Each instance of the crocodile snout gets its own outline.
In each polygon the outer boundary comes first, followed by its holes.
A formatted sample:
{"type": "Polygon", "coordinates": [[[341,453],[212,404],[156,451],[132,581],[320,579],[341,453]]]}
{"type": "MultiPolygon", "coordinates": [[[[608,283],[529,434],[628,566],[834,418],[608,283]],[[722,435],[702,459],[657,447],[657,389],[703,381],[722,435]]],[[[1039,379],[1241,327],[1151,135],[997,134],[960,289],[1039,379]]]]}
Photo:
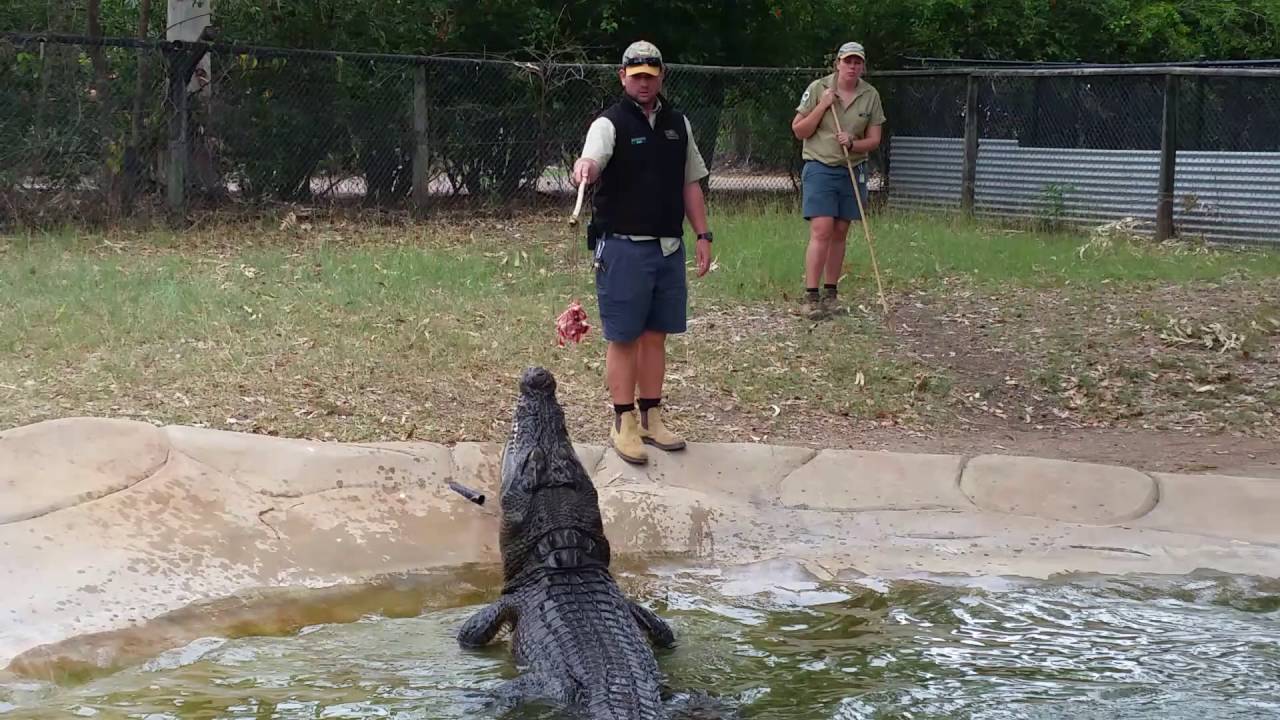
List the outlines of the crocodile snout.
{"type": "Polygon", "coordinates": [[[525,370],[521,378],[520,384],[521,392],[527,395],[537,394],[542,395],[553,393],[556,388],[556,380],[550,371],[541,367],[533,367],[525,370]]]}

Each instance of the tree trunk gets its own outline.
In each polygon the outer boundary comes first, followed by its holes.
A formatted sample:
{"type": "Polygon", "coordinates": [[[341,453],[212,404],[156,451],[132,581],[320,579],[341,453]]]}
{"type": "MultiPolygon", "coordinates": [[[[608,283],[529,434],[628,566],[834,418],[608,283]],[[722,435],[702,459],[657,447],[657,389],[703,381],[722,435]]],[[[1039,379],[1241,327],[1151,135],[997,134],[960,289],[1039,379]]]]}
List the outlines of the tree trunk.
{"type": "Polygon", "coordinates": [[[734,160],[741,169],[746,169],[751,165],[752,139],[751,129],[745,114],[739,114],[734,117],[733,133],[734,143],[733,152],[734,160]]]}
{"type": "MultiPolygon", "coordinates": [[[[49,172],[57,174],[63,161],[57,145],[48,139],[57,133],[56,127],[68,117],[79,116],[81,97],[74,89],[76,85],[75,48],[71,45],[51,42],[40,44],[40,93],[35,99],[32,154],[29,164],[33,178],[49,172]]],[[[74,17],[69,0],[48,0],[48,30],[52,33],[76,32],[72,25],[74,17]]]]}
{"type": "MultiPolygon", "coordinates": [[[[90,44],[87,49],[90,57],[94,72],[94,89],[100,103],[103,99],[106,91],[107,73],[106,63],[102,46],[97,44],[90,44]]],[[[102,39],[101,14],[101,0],[88,0],[87,7],[87,34],[92,39],[102,39]]]]}
{"type": "MultiPolygon", "coordinates": [[[[50,58],[56,46],[41,43],[40,48],[40,91],[35,100],[36,105],[34,114],[33,133],[36,143],[40,144],[44,142],[45,124],[50,85],[50,76],[57,64],[51,62],[50,58]]],[[[49,0],[47,16],[47,23],[51,32],[63,31],[62,20],[64,13],[63,0],[49,0]]],[[[43,152],[33,152],[32,173],[38,175],[43,172],[43,152]]]]}
{"type": "MultiPolygon", "coordinates": [[[[139,47],[137,51],[135,89],[132,101],[129,141],[125,148],[123,162],[123,176],[121,180],[121,205],[126,213],[131,212],[137,192],[140,188],[144,164],[140,157],[140,146],[143,129],[143,102],[147,91],[150,51],[139,47]]],[[[150,0],[140,0],[138,34],[139,40],[145,40],[148,34],[150,7],[150,0]]]]}
{"type": "MultiPolygon", "coordinates": [[[[94,78],[92,83],[93,103],[98,120],[100,146],[105,154],[112,145],[115,133],[111,123],[112,111],[108,80],[108,72],[103,46],[92,41],[102,39],[101,12],[101,0],[87,0],[87,34],[91,41],[86,49],[92,65],[94,78]]],[[[111,165],[104,156],[101,163],[100,187],[105,189],[108,209],[113,215],[118,213],[121,208],[120,176],[111,170],[111,165]]]]}

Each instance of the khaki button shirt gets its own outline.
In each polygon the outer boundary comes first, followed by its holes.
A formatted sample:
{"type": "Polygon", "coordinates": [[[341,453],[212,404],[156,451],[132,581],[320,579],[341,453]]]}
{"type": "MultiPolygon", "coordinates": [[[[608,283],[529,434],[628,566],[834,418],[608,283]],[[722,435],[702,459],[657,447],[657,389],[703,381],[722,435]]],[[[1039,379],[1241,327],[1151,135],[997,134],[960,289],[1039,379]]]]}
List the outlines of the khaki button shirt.
{"type": "MultiPolygon", "coordinates": [[[[602,173],[612,156],[616,140],[616,130],[609,118],[601,116],[595,119],[589,128],[581,156],[595,161],[602,173]]],[[[685,124],[688,138],[685,168],[685,184],[696,182],[709,174],[708,170],[697,147],[689,120],[686,115],[685,124]]],[[[679,249],[681,238],[655,238],[651,236],[624,236],[636,241],[660,239],[664,255],[669,255],[679,249]]],[[[647,115],[651,128],[656,122],[656,114],[661,107],[660,102],[655,105],[654,114],[647,115]]]]}
{"type": "MultiPolygon", "coordinates": [[[[886,121],[880,96],[876,88],[864,79],[859,79],[852,102],[841,109],[843,101],[838,97],[831,107],[839,112],[840,127],[856,140],[865,139],[869,126],[882,124],[886,121]]],[[[802,156],[803,160],[815,160],[831,166],[845,165],[844,154],[838,141],[835,121],[830,110],[824,112],[823,117],[813,135],[803,141],[802,156]]],[[[818,104],[824,91],[836,84],[836,74],[832,73],[811,83],[806,89],[796,109],[798,114],[807,114],[818,104]]],[[[864,161],[868,153],[850,151],[849,158],[855,164],[864,161]]]]}

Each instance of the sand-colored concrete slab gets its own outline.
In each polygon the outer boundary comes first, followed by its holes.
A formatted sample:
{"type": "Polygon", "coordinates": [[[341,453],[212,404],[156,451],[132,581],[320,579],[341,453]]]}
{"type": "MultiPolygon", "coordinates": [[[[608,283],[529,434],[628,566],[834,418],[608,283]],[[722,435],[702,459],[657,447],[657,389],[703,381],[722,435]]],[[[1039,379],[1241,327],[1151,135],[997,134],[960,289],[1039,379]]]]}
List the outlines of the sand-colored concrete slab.
{"type": "Polygon", "coordinates": [[[959,487],[977,507],[993,512],[1040,517],[1064,522],[1106,525],[1134,519],[1147,513],[1154,507],[1159,495],[1155,481],[1148,475],[1131,468],[1039,458],[984,455],[973,458],[966,466],[959,487]]]}
{"type": "Polygon", "coordinates": [[[959,488],[959,479],[964,460],[962,456],[842,450],[825,450],[783,479],[779,500],[788,507],[833,510],[882,510],[971,509],[973,504],[959,488]]]}
{"type": "MultiPolygon", "coordinates": [[[[210,631],[209,620],[173,620],[192,605],[280,589],[334,587],[394,574],[490,565],[498,560],[497,513],[501,446],[479,442],[448,446],[426,442],[345,445],[199,429],[84,419],[43,423],[0,433],[0,493],[12,520],[0,524],[0,581],[13,590],[0,607],[0,665],[30,673],[59,657],[107,667],[130,653],[191,640],[210,631]],[[491,497],[479,507],[447,488],[452,479],[491,497]]],[[[1059,573],[1184,573],[1200,568],[1273,576],[1280,572],[1277,480],[1160,475],[1160,483],[1135,469],[995,456],[964,458],[729,444],[694,444],[682,452],[652,451],[649,466],[622,463],[610,449],[582,444],[576,448],[597,486],[610,543],[618,560],[667,557],[716,568],[770,561],[797,563],[825,577],[866,574],[892,578],[944,573],[1045,577],[1059,573]]]]}
{"type": "Polygon", "coordinates": [[[745,499],[705,490],[661,483],[646,476],[632,477],[603,473],[594,479],[599,492],[601,510],[612,549],[616,553],[651,555],[680,555],[691,558],[710,558],[714,556],[717,538],[731,531],[735,524],[732,519],[749,518],[759,513],[745,499]]]}
{"type": "Polygon", "coordinates": [[[149,476],[165,463],[168,444],[159,429],[147,423],[124,420],[103,420],[91,418],[69,418],[0,432],[0,524],[36,517],[120,491],[149,476]]]}
{"type": "MultiPolygon", "coordinates": [[[[130,626],[189,605],[256,588],[329,586],[379,574],[494,560],[497,556],[496,513],[490,508],[478,508],[450,491],[442,481],[451,464],[449,450],[441,445],[428,462],[403,453],[214,431],[168,428],[178,442],[168,448],[163,466],[126,489],[29,520],[0,525],[0,580],[23,591],[10,595],[0,607],[0,667],[25,650],[79,635],[130,626]],[[179,445],[222,466],[222,470],[186,453],[179,445]]],[[[68,442],[62,459],[45,459],[38,469],[53,474],[75,474],[96,452],[101,442],[68,442]]],[[[136,450],[123,442],[115,424],[101,423],[104,434],[116,441],[115,453],[125,458],[136,450]]],[[[40,492],[41,474],[17,474],[16,493],[40,492]]],[[[47,430],[65,438],[65,424],[29,427],[29,433],[47,430]]],[[[23,454],[4,452],[0,466],[12,468],[23,454]]],[[[98,429],[80,422],[77,432],[92,436],[98,429]]],[[[155,440],[143,432],[139,447],[155,440]]]]}
{"type": "Polygon", "coordinates": [[[690,444],[685,450],[670,452],[648,448],[649,462],[644,465],[634,465],[620,459],[612,449],[606,450],[595,474],[597,480],[609,481],[616,478],[631,479],[648,479],[662,486],[677,486],[709,490],[743,501],[768,504],[776,502],[783,478],[813,458],[817,451],[804,448],[748,443],[710,443],[706,444],[690,444]]]}
{"type": "Polygon", "coordinates": [[[473,443],[469,442],[456,444],[452,449],[452,465],[447,479],[452,480],[486,495],[486,499],[495,509],[501,482],[501,447],[495,444],[473,443]]]}
{"type": "Polygon", "coordinates": [[[449,449],[443,445],[419,444],[413,453],[391,451],[357,445],[332,443],[185,427],[167,427],[165,432],[174,449],[227,476],[232,477],[266,496],[288,498],[351,487],[413,483],[423,487],[428,483],[442,483],[450,468],[449,449]]]}
{"type": "Polygon", "coordinates": [[[1160,501],[1151,512],[1134,521],[1131,526],[1185,533],[1197,533],[1256,543],[1276,543],[1280,538],[1280,479],[1239,477],[1216,475],[1192,475],[1157,473],[1155,477],[1160,484],[1160,501]]]}

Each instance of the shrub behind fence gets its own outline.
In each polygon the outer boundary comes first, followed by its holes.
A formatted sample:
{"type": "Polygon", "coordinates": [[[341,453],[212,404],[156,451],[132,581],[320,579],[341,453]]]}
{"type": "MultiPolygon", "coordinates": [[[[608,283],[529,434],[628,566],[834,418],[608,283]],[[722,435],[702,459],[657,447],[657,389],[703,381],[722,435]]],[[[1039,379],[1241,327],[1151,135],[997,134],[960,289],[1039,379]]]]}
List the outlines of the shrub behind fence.
{"type": "MultiPolygon", "coordinates": [[[[0,191],[6,216],[23,221],[119,218],[150,210],[287,202],[408,207],[425,211],[455,201],[512,207],[556,203],[575,189],[567,178],[592,119],[621,94],[615,68],[604,66],[322,52],[113,39],[90,44],[83,38],[12,36],[0,43],[0,140],[0,191]],[[101,77],[83,57],[101,52],[107,68],[101,77]],[[207,56],[212,72],[206,78],[200,60],[207,56]]],[[[740,70],[675,65],[671,69],[664,93],[690,117],[700,150],[713,171],[710,192],[797,192],[799,176],[798,144],[788,131],[793,109],[804,88],[822,70],[740,70]]]]}
{"type": "MultiPolygon", "coordinates": [[[[428,214],[453,205],[517,208],[563,205],[574,189],[567,177],[592,119],[621,92],[611,66],[306,51],[242,46],[9,34],[0,38],[0,223],[110,222],[160,213],[182,216],[197,208],[258,207],[277,202],[407,209],[428,214]]],[[[1275,241],[1280,223],[1280,71],[1230,68],[969,69],[873,73],[889,119],[882,148],[870,157],[873,191],[892,206],[954,209],[993,217],[1090,224],[1130,217],[1162,238],[1179,229],[1225,240],[1275,241]]],[[[712,201],[743,195],[799,200],[800,143],[789,132],[794,109],[807,83],[828,72],[821,68],[732,68],[672,65],[664,91],[690,118],[701,151],[713,173],[707,185],[712,201]]]]}

